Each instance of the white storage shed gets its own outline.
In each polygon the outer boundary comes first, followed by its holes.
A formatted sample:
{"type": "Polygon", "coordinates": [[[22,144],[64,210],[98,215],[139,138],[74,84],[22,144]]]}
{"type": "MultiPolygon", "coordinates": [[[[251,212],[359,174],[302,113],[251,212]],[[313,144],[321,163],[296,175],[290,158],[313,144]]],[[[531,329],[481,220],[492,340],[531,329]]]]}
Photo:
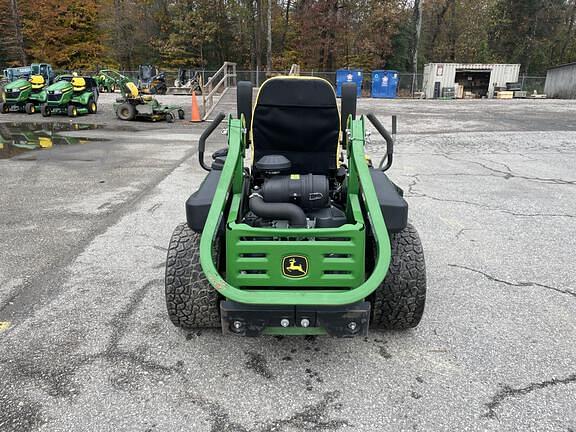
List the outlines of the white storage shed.
{"type": "Polygon", "coordinates": [[[430,99],[442,97],[445,94],[450,94],[450,89],[457,87],[461,87],[461,95],[492,98],[495,96],[495,89],[500,88],[505,88],[508,83],[514,83],[518,82],[520,69],[520,64],[469,64],[447,63],[430,63],[425,65],[424,69],[423,84],[423,90],[426,98],[430,99]]]}

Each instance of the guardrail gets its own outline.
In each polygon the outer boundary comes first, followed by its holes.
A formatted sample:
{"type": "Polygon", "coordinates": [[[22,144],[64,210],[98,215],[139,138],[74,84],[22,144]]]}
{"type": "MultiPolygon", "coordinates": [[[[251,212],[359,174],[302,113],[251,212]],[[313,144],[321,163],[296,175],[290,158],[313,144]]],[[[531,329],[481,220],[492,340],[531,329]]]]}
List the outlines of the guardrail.
{"type": "Polygon", "coordinates": [[[206,120],[215,107],[214,102],[214,94],[220,91],[220,97],[224,96],[230,87],[235,87],[237,78],[236,69],[236,63],[228,62],[224,62],[223,66],[213,75],[212,75],[202,87],[202,94],[203,110],[204,114],[203,119],[206,120]]]}

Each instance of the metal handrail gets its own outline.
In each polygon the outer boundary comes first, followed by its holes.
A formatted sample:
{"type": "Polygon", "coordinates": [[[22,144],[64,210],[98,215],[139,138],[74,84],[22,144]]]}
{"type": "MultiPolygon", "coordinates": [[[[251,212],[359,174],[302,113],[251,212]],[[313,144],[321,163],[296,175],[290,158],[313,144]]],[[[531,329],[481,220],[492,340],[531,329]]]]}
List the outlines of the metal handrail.
{"type": "Polygon", "coordinates": [[[298,64],[292,64],[289,74],[291,76],[299,76],[300,74],[300,65],[298,64]]]}
{"type": "Polygon", "coordinates": [[[211,76],[202,88],[202,98],[204,115],[202,119],[206,120],[215,107],[214,100],[213,98],[215,93],[221,91],[221,98],[226,93],[231,86],[235,86],[237,77],[236,70],[236,63],[232,62],[225,62],[222,66],[215,74],[211,76]],[[215,85],[214,83],[218,78],[219,80],[215,85]],[[223,78],[219,78],[221,74],[223,78]]]}

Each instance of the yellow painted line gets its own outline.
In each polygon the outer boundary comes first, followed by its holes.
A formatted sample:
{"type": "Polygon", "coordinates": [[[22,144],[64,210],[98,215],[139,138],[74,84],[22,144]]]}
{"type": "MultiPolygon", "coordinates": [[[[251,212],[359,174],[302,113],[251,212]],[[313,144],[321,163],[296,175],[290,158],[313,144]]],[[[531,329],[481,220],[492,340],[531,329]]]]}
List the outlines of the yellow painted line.
{"type": "Polygon", "coordinates": [[[11,322],[7,321],[0,321],[0,333],[6,330],[11,326],[11,322]]]}

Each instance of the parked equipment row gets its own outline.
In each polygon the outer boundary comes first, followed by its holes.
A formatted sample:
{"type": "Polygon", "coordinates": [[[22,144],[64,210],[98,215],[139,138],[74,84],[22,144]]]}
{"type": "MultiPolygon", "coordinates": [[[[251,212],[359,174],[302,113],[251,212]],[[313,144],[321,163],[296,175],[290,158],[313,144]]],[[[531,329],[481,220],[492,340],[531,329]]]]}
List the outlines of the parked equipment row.
{"type": "Polygon", "coordinates": [[[40,112],[46,117],[54,113],[62,113],[72,117],[85,114],[93,114],[97,112],[98,89],[93,77],[83,77],[74,75],[61,75],[55,78],[53,84],[48,85],[46,78],[42,75],[33,75],[28,79],[21,78],[9,83],[4,87],[5,101],[0,103],[0,113],[6,113],[12,111],[25,112],[29,114],[40,112]]]}
{"type": "MultiPolygon", "coordinates": [[[[80,115],[96,113],[100,86],[94,77],[73,74],[56,76],[53,84],[49,84],[49,79],[41,75],[33,75],[28,78],[19,78],[4,85],[5,101],[0,103],[0,112],[4,114],[13,111],[31,114],[41,112],[44,117],[59,113],[74,117],[80,115]]],[[[177,117],[184,120],[184,111],[181,106],[160,104],[157,99],[147,94],[143,94],[131,80],[115,70],[103,70],[111,85],[120,90],[120,94],[113,106],[116,116],[121,120],[139,120],[164,121],[173,122],[177,117]]]]}

